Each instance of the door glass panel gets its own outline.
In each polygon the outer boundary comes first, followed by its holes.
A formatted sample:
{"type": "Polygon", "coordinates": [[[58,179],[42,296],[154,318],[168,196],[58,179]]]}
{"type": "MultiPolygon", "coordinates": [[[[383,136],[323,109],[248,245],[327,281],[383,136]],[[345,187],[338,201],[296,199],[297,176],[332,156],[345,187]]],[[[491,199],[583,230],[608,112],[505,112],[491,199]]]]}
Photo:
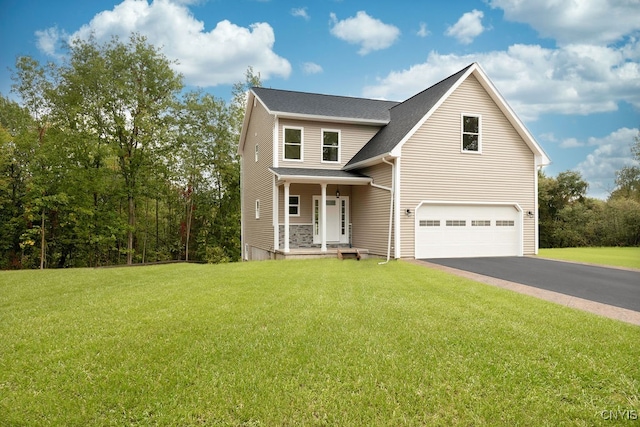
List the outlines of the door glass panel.
{"type": "Polygon", "coordinates": [[[341,235],[345,236],[346,232],[346,201],[342,199],[341,204],[341,235]]]}
{"type": "Polygon", "coordinates": [[[319,235],[319,202],[316,198],[316,200],[314,200],[314,233],[316,236],[319,235]]]}

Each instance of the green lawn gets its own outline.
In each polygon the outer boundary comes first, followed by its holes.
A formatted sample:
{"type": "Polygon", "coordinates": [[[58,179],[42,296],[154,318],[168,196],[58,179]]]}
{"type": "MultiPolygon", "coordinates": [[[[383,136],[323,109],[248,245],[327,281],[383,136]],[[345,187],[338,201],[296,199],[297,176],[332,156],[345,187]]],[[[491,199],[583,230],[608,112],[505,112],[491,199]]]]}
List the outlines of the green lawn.
{"type": "Polygon", "coordinates": [[[640,328],[404,262],[379,266],[375,260],[343,261],[319,260],[208,265],[184,264],[128,268],[0,272],[0,426],[173,426],[228,425],[249,426],[312,425],[366,426],[439,425],[542,425],[611,425],[607,411],[624,411],[632,417],[640,411],[640,328]]]}
{"type": "Polygon", "coordinates": [[[579,248],[539,249],[539,256],[541,257],[580,262],[624,267],[640,269],[640,247],[583,247],[579,248]]]}

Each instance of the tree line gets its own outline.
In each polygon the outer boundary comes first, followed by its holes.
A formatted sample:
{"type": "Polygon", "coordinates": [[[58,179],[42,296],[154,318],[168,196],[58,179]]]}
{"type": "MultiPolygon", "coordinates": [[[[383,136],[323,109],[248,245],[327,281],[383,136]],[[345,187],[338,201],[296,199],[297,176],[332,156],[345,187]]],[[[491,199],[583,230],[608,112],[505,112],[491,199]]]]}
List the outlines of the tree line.
{"type": "MultiPolygon", "coordinates": [[[[539,226],[540,248],[595,246],[640,246],[640,166],[629,165],[616,172],[616,186],[606,201],[598,199],[586,197],[588,185],[577,171],[564,171],[554,178],[539,172],[539,226]]],[[[640,132],[631,145],[631,155],[640,165],[640,132]]]]}
{"type": "Polygon", "coordinates": [[[115,38],[101,45],[94,40],[75,40],[67,46],[68,54],[62,64],[42,64],[28,56],[18,58],[13,73],[13,90],[22,102],[16,103],[0,93],[0,268],[74,267],[128,264],[181,259],[214,262],[234,261],[240,259],[240,202],[239,161],[236,151],[244,113],[245,93],[248,87],[261,85],[258,77],[248,68],[245,81],[234,85],[229,103],[201,91],[185,91],[182,76],[173,71],[171,61],[139,35],[134,34],[126,41],[115,38]]]}

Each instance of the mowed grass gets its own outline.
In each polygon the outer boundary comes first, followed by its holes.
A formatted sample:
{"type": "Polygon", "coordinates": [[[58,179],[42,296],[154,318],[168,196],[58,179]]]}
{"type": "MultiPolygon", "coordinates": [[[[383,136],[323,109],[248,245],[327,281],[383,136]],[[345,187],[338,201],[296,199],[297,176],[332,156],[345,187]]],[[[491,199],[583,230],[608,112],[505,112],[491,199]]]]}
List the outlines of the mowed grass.
{"type": "Polygon", "coordinates": [[[616,266],[640,269],[640,247],[582,247],[578,248],[565,248],[543,249],[539,249],[539,256],[541,257],[579,262],[616,266]]]}
{"type": "Polygon", "coordinates": [[[380,266],[375,260],[339,261],[334,259],[213,265],[185,264],[127,268],[0,272],[0,426],[148,426],[228,425],[233,426],[327,425],[351,426],[454,425],[611,425],[602,411],[640,411],[640,328],[400,261],[380,266]]]}

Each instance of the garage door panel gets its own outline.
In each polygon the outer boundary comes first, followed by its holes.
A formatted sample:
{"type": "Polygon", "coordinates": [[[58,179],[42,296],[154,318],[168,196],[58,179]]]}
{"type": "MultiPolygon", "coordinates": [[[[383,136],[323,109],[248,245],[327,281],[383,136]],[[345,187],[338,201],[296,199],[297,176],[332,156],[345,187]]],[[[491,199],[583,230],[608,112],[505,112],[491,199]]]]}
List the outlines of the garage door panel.
{"type": "Polygon", "coordinates": [[[521,255],[521,213],[512,205],[464,205],[432,204],[424,203],[416,212],[416,230],[415,253],[417,258],[445,258],[489,256],[512,256],[521,255]]]}

